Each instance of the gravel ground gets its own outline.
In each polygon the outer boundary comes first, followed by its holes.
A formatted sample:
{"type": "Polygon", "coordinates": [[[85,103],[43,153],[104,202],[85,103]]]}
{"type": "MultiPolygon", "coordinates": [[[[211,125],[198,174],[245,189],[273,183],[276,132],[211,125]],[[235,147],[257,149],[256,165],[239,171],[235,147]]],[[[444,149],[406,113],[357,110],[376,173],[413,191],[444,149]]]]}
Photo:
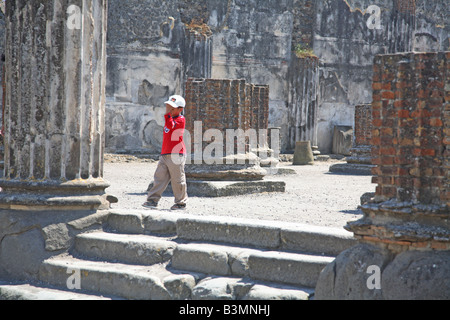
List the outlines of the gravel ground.
{"type": "MultiPolygon", "coordinates": [[[[293,166],[288,163],[281,163],[281,166],[295,169],[297,174],[269,176],[275,180],[284,180],[286,184],[286,193],[264,193],[232,197],[214,198],[190,197],[186,212],[195,215],[216,215],[254,219],[283,221],[341,228],[349,221],[357,220],[362,216],[362,212],[358,209],[361,194],[375,191],[375,185],[371,183],[371,176],[365,176],[335,174],[329,173],[329,166],[338,161],[330,160],[325,162],[317,162],[311,166],[293,166]]],[[[141,205],[146,199],[146,190],[153,177],[157,165],[156,161],[149,159],[142,159],[132,156],[105,155],[104,178],[112,185],[105,191],[119,198],[119,202],[111,205],[113,209],[144,209],[141,205]]],[[[173,203],[173,197],[163,197],[160,202],[159,209],[168,210],[173,203]]]]}

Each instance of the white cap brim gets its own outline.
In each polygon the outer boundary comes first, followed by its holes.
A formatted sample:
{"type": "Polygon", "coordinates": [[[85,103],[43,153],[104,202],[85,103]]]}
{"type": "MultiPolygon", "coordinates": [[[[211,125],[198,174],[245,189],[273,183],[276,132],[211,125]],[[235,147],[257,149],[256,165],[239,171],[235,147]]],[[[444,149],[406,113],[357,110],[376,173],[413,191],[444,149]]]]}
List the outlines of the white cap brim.
{"type": "Polygon", "coordinates": [[[166,101],[165,104],[168,104],[174,108],[178,108],[180,106],[176,105],[173,101],[166,101]]]}

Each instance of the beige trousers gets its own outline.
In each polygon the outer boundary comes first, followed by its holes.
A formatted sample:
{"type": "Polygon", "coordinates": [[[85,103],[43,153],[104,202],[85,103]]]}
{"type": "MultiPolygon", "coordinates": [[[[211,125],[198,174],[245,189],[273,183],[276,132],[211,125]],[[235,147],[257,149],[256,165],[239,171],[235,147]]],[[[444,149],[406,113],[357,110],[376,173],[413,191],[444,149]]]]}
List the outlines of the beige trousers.
{"type": "Polygon", "coordinates": [[[170,154],[167,155],[161,155],[157,168],[154,175],[154,181],[152,189],[148,193],[147,199],[157,202],[161,199],[163,193],[171,181],[173,193],[175,197],[175,204],[186,204],[188,196],[187,195],[187,191],[186,178],[184,169],[186,160],[186,155],[170,154]]]}

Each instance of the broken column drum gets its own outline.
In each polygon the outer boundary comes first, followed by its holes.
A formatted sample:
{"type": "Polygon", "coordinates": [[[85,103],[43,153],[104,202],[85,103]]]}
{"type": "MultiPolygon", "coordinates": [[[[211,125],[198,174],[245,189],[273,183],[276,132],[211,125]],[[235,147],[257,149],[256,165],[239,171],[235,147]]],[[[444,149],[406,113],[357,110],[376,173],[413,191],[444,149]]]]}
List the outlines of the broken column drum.
{"type": "Polygon", "coordinates": [[[6,77],[5,118],[5,156],[4,177],[0,182],[3,192],[0,197],[0,208],[6,208],[29,201],[34,206],[64,206],[64,198],[76,206],[94,208],[100,205],[99,197],[108,185],[102,178],[103,170],[105,82],[106,36],[107,0],[75,1],[26,1],[12,0],[6,2],[6,77]],[[48,193],[62,193],[66,197],[50,200],[48,193]],[[15,195],[26,192],[29,196],[15,195]]]}

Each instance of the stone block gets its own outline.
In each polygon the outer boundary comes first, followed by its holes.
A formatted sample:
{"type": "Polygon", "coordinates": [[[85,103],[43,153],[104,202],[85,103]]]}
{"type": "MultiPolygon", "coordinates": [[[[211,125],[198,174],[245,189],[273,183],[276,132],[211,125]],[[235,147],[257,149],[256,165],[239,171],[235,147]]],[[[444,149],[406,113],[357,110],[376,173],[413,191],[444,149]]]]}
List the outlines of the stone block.
{"type": "Polygon", "coordinates": [[[377,300],[382,299],[382,291],[377,289],[372,290],[368,288],[367,283],[369,277],[368,268],[373,265],[380,267],[380,271],[387,265],[392,258],[388,250],[381,249],[375,246],[364,244],[360,244],[349,249],[343,252],[331,263],[325,267],[321,273],[316,285],[315,300],[377,300]]]}
{"type": "Polygon", "coordinates": [[[192,291],[196,284],[196,281],[194,276],[187,274],[183,274],[181,275],[172,275],[167,277],[163,279],[163,285],[168,291],[170,295],[173,300],[183,300],[190,299],[192,291]]]}
{"type": "Polygon", "coordinates": [[[336,255],[356,244],[356,240],[351,233],[342,229],[305,225],[300,227],[291,227],[287,226],[282,228],[280,232],[282,244],[282,249],[287,250],[291,250],[320,253],[331,256],[332,255],[336,255]]]}
{"type": "Polygon", "coordinates": [[[236,243],[242,245],[249,245],[270,248],[278,248],[280,245],[280,231],[279,227],[268,225],[270,224],[257,224],[240,219],[234,219],[231,221],[224,217],[216,217],[212,218],[204,217],[192,217],[190,218],[181,218],[177,220],[177,232],[179,237],[183,239],[205,241],[210,241],[232,243],[236,243]]]}
{"type": "Polygon", "coordinates": [[[188,181],[187,191],[190,196],[209,197],[217,197],[238,196],[244,194],[249,194],[269,192],[285,192],[285,181],[263,180],[261,181],[192,181],[188,181]]]}
{"type": "Polygon", "coordinates": [[[119,261],[125,263],[144,265],[151,265],[165,262],[171,259],[174,251],[177,246],[175,242],[169,241],[162,239],[156,239],[142,235],[127,235],[99,232],[78,235],[75,242],[75,249],[84,256],[95,258],[101,258],[106,261],[119,261]]]}
{"type": "Polygon", "coordinates": [[[353,127],[349,126],[334,126],[332,154],[339,154],[349,156],[351,155],[351,150],[353,142],[353,127]]]}
{"type": "Polygon", "coordinates": [[[309,300],[310,293],[306,291],[300,290],[297,288],[292,288],[287,286],[283,286],[271,287],[259,284],[255,284],[250,290],[247,295],[243,296],[243,300],[309,300]]]}
{"type": "Polygon", "coordinates": [[[7,279],[12,278],[21,280],[35,277],[39,270],[41,262],[52,255],[45,250],[45,242],[40,229],[35,227],[17,234],[12,234],[4,236],[0,244],[0,276],[7,279]]]}
{"type": "Polygon", "coordinates": [[[144,231],[145,233],[164,234],[172,234],[176,233],[176,222],[179,216],[177,215],[166,212],[162,213],[158,212],[152,212],[150,213],[146,212],[142,213],[143,219],[144,231]]]}
{"type": "Polygon", "coordinates": [[[234,300],[235,296],[233,292],[233,289],[241,279],[235,278],[207,278],[199,282],[194,288],[192,292],[192,300],[234,300]]]}
{"type": "Polygon", "coordinates": [[[111,211],[108,216],[106,224],[108,228],[120,232],[124,233],[137,234],[141,234],[144,232],[144,228],[142,219],[142,215],[138,212],[128,212],[116,210],[117,211],[111,211]]]}
{"type": "Polygon", "coordinates": [[[70,275],[67,271],[74,270],[80,270],[81,281],[80,285],[83,290],[102,293],[136,300],[170,300],[170,295],[166,288],[164,287],[157,270],[151,270],[145,266],[132,266],[123,264],[100,262],[61,257],[58,257],[44,261],[40,269],[39,276],[39,280],[53,285],[67,287],[67,281],[70,275]]]}
{"type": "Polygon", "coordinates": [[[252,278],[260,280],[284,283],[309,287],[314,287],[321,271],[324,268],[334,260],[330,257],[315,256],[278,252],[265,252],[263,253],[257,253],[249,255],[248,262],[249,274],[252,278]]]}
{"type": "Polygon", "coordinates": [[[296,144],[295,148],[293,161],[293,165],[312,165],[314,162],[314,157],[313,155],[310,141],[297,141],[296,144]]]}
{"type": "Polygon", "coordinates": [[[384,299],[391,300],[450,300],[450,252],[446,251],[433,251],[425,252],[413,250],[399,254],[383,271],[381,279],[381,288],[384,299]]]}
{"type": "Polygon", "coordinates": [[[226,250],[220,250],[219,248],[206,245],[196,244],[182,244],[175,249],[172,261],[172,267],[177,269],[193,271],[210,274],[225,276],[231,273],[228,263],[228,254],[226,250]]]}
{"type": "Polygon", "coordinates": [[[372,169],[376,166],[372,165],[363,164],[355,163],[337,163],[339,164],[334,164],[330,166],[329,171],[333,173],[343,174],[362,175],[372,175],[372,169]]]}

